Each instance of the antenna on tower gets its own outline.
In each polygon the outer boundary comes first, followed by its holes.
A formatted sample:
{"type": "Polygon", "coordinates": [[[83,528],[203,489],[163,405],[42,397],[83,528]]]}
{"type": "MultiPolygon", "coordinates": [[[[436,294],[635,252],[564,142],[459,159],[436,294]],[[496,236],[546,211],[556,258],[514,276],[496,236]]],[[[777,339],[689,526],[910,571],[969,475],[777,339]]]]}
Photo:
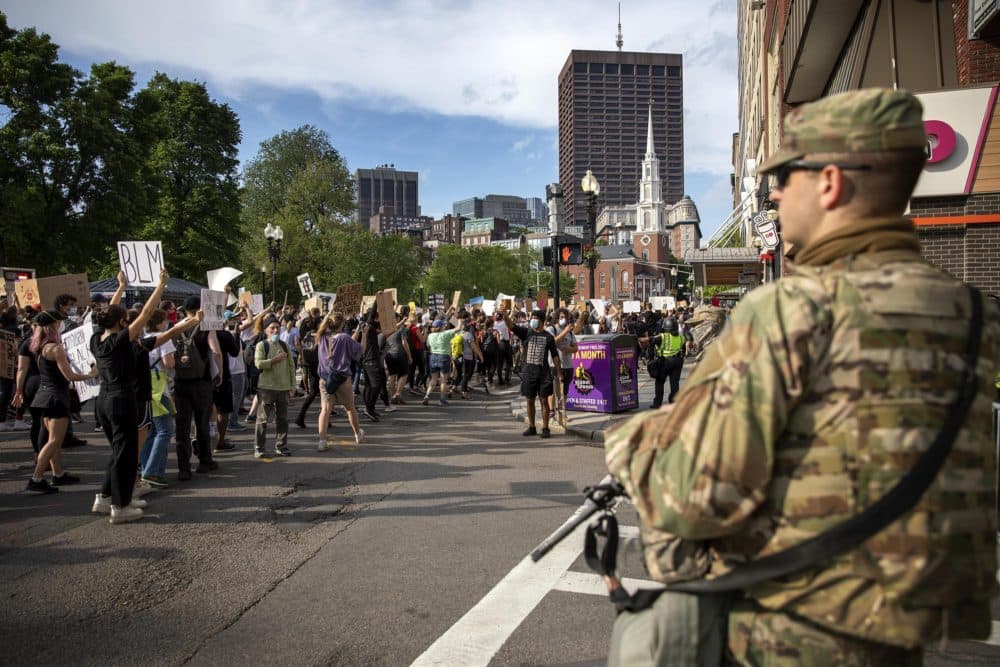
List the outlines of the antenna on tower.
{"type": "Polygon", "coordinates": [[[623,44],[623,39],[621,21],[621,4],[619,1],[618,6],[618,29],[616,43],[619,51],[621,51],[623,44]]]}

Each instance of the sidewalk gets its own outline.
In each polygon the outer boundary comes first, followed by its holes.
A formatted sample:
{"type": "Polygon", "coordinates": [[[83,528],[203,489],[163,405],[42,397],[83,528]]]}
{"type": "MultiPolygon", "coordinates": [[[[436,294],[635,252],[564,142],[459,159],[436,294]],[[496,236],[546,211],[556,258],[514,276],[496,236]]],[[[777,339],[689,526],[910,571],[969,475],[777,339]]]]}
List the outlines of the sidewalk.
{"type": "MultiPolygon", "coordinates": [[[[604,433],[612,426],[648,409],[653,400],[655,382],[647,373],[644,366],[640,366],[638,385],[639,404],[638,408],[614,414],[597,413],[577,411],[567,411],[567,426],[565,430],[553,420],[549,426],[554,434],[567,434],[589,442],[596,447],[603,447],[604,433]]],[[[517,395],[510,402],[511,411],[515,419],[522,422],[526,421],[526,411],[524,399],[517,395]]],[[[681,388],[696,363],[693,358],[685,361],[681,376],[681,388]]],[[[669,380],[665,387],[665,398],[669,391],[669,380]]],[[[540,415],[536,416],[540,424],[540,415]]]]}

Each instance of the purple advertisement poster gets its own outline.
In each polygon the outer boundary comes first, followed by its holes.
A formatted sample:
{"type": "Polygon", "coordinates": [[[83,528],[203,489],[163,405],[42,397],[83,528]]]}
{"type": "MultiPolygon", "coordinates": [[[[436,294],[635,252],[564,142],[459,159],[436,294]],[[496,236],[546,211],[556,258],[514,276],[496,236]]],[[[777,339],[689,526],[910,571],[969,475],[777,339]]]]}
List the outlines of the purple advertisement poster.
{"type": "Polygon", "coordinates": [[[577,350],[573,355],[573,379],[566,397],[566,407],[571,410],[598,412],[612,412],[614,408],[613,403],[613,382],[610,359],[611,345],[609,341],[580,341],[577,350]]]}
{"type": "Polygon", "coordinates": [[[615,412],[638,407],[638,384],[636,351],[634,346],[630,344],[628,346],[616,347],[614,351],[614,361],[616,389],[615,394],[615,412]]]}

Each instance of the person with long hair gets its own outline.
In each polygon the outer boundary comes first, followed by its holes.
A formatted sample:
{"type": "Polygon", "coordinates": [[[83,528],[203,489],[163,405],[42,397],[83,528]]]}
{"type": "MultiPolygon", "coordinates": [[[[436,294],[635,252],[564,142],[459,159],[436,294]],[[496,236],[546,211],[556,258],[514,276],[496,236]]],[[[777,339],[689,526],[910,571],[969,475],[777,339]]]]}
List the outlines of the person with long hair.
{"type": "Polygon", "coordinates": [[[138,460],[138,430],[147,413],[148,403],[138,400],[138,377],[134,345],[140,338],[148,321],[157,307],[170,275],[162,269],[157,286],[140,313],[129,322],[127,310],[117,304],[112,305],[99,316],[97,323],[101,330],[94,334],[90,342],[90,348],[96,360],[100,376],[100,392],[97,398],[97,409],[99,422],[111,446],[112,450],[101,491],[96,495],[92,509],[95,513],[110,514],[110,523],[117,524],[141,519],[146,502],[133,496],[138,460]]]}
{"type": "Polygon", "coordinates": [[[318,357],[318,380],[321,408],[318,420],[318,451],[326,451],[329,447],[327,437],[330,416],[334,401],[338,402],[346,409],[348,420],[354,434],[355,442],[358,446],[364,442],[364,430],[360,428],[359,418],[355,403],[350,379],[352,362],[357,362],[361,358],[362,348],[359,342],[360,329],[353,336],[345,332],[345,319],[342,313],[331,313],[320,323],[316,333],[318,357]]]}
{"type": "Polygon", "coordinates": [[[61,446],[67,430],[70,414],[70,400],[69,389],[71,381],[83,381],[97,376],[98,371],[95,367],[87,374],[79,374],[72,369],[60,337],[59,329],[64,318],[58,311],[49,310],[39,313],[34,320],[36,326],[29,348],[37,360],[40,378],[40,385],[30,405],[34,414],[41,418],[48,436],[46,443],[39,448],[32,476],[27,485],[27,491],[36,494],[50,494],[59,491],[56,487],[79,482],[79,478],[66,473],[61,467],[61,446]],[[53,481],[50,485],[44,478],[44,473],[51,465],[53,473],[53,481]]]}

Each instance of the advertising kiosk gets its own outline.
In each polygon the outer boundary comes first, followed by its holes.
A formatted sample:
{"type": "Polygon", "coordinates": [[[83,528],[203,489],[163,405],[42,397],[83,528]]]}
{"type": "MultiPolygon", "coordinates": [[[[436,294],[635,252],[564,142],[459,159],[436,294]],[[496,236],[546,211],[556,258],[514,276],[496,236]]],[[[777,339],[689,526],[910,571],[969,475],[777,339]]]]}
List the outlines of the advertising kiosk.
{"type": "Polygon", "coordinates": [[[589,335],[577,337],[578,349],[573,355],[573,379],[566,391],[566,406],[568,410],[607,413],[617,413],[638,407],[638,388],[636,338],[631,335],[589,335]]]}

